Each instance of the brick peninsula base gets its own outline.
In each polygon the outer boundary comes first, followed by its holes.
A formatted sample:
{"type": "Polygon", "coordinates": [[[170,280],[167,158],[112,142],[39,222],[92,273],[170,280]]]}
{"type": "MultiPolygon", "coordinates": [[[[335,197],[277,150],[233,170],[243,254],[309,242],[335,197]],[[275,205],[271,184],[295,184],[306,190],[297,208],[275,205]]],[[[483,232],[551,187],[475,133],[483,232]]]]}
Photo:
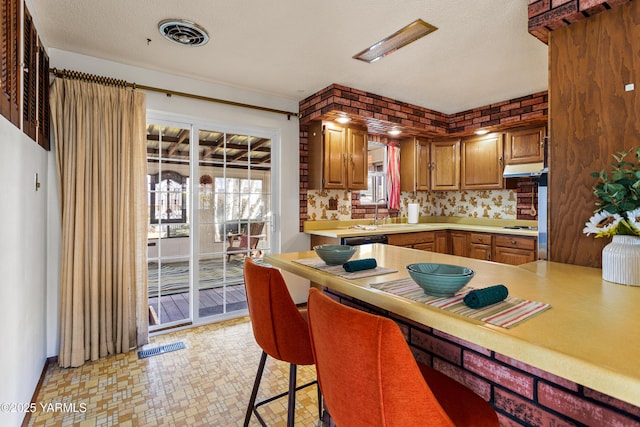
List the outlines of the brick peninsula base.
{"type": "Polygon", "coordinates": [[[502,426],[640,426],[640,408],[502,355],[495,352],[428,327],[333,290],[323,287],[323,291],[337,301],[360,310],[391,318],[399,325],[417,360],[444,373],[469,387],[490,403],[497,412],[502,426]]]}

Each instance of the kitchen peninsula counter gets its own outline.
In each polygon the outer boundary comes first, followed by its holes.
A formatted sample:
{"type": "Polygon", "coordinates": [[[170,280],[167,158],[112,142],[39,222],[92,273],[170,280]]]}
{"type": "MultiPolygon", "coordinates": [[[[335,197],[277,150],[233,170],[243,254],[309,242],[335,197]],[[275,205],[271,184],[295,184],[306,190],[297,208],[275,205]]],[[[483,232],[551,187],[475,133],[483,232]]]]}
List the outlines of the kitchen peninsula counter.
{"type": "Polygon", "coordinates": [[[360,246],[352,259],[375,257],[379,266],[395,269],[396,273],[349,280],[294,262],[297,259],[315,257],[314,251],[266,255],[265,260],[275,266],[309,280],[314,283],[438,331],[455,337],[631,404],[640,408],[640,287],[630,287],[602,281],[600,269],[589,268],[543,261],[517,266],[506,265],[460,257],[379,244],[360,246]],[[405,266],[416,262],[432,262],[462,265],[473,269],[477,273],[468,286],[479,288],[501,283],[508,287],[510,296],[551,304],[550,309],[510,329],[494,326],[372,288],[370,285],[408,277],[405,266]]]}

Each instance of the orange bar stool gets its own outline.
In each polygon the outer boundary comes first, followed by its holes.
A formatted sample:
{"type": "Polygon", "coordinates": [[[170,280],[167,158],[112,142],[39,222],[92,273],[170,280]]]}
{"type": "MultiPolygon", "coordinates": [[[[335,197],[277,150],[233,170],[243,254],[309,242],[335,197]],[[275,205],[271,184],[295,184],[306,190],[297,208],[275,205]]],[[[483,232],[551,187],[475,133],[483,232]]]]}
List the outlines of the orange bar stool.
{"type": "Polygon", "coordinates": [[[308,301],[309,321],[319,383],[327,410],[337,426],[465,426],[499,426],[497,415],[489,404],[468,388],[437,371],[416,362],[399,328],[392,320],[367,313],[339,304],[318,290],[311,288],[308,301]]]}
{"type": "MultiPolygon", "coordinates": [[[[288,411],[287,426],[293,427],[295,414],[295,391],[317,383],[317,380],[296,388],[297,372],[297,365],[313,365],[314,361],[309,332],[306,310],[298,310],[290,295],[283,278],[279,270],[255,264],[250,258],[246,256],[244,264],[244,277],[249,313],[254,336],[258,344],[263,350],[243,426],[248,427],[253,411],[262,426],[266,425],[257,410],[259,406],[264,405],[288,394],[288,411]],[[288,391],[255,403],[267,356],[290,363],[289,387],[288,391]]],[[[321,418],[321,395],[318,387],[318,411],[321,418]]]]}

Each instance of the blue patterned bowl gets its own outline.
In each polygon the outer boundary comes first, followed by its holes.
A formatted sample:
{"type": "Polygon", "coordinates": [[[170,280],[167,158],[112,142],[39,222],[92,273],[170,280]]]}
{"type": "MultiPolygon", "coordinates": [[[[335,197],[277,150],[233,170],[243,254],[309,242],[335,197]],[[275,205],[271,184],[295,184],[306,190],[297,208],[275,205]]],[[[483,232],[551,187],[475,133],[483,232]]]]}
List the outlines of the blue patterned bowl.
{"type": "Polygon", "coordinates": [[[452,296],[472,279],[475,273],[472,269],[460,266],[446,264],[428,263],[418,263],[405,266],[412,279],[423,289],[426,294],[435,296],[444,297],[452,296]]]}
{"type": "Polygon", "coordinates": [[[356,246],[326,244],[324,245],[319,245],[314,247],[316,254],[328,265],[339,265],[343,264],[351,258],[356,250],[356,246]]]}

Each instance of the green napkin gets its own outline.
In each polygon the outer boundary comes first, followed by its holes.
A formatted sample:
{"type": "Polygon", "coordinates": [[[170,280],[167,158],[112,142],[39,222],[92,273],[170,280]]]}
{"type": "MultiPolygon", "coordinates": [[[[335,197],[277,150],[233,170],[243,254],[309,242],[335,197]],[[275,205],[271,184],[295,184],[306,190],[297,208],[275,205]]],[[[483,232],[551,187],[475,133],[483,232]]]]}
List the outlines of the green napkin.
{"type": "Polygon", "coordinates": [[[373,269],[377,267],[377,263],[375,258],[366,258],[358,260],[350,261],[343,264],[344,270],[348,272],[354,272],[364,270],[373,269]]]}
{"type": "Polygon", "coordinates": [[[466,305],[471,308],[476,309],[480,308],[503,301],[508,295],[508,290],[504,285],[501,284],[492,286],[486,288],[474,290],[468,293],[463,300],[466,305]]]}

